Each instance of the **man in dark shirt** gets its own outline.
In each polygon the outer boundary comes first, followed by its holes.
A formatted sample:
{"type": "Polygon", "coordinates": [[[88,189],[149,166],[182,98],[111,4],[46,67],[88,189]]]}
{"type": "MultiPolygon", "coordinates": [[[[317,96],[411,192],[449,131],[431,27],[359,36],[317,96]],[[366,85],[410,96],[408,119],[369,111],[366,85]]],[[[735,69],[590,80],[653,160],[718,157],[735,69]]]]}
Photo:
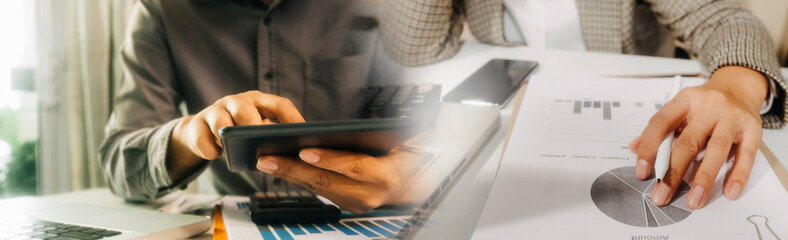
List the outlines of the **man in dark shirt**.
{"type": "Polygon", "coordinates": [[[118,88],[112,116],[106,127],[106,138],[101,147],[101,162],[111,188],[116,195],[132,200],[149,200],[184,186],[202,173],[200,190],[223,194],[248,194],[255,191],[292,189],[300,186],[283,181],[276,176],[305,187],[330,199],[342,207],[358,212],[399,201],[407,178],[414,170],[407,167],[414,156],[409,152],[396,149],[386,156],[377,158],[355,153],[322,149],[303,149],[299,159],[270,156],[260,157],[258,167],[262,172],[232,173],[228,171],[218,138],[218,129],[228,126],[297,122],[336,118],[341,111],[335,106],[348,106],[370,77],[370,72],[381,57],[376,54],[377,33],[371,29],[358,29],[352,26],[353,19],[365,9],[363,5],[351,0],[273,0],[200,0],[190,1],[168,0],[142,0],[136,6],[121,53],[124,70],[124,79],[118,88]],[[178,107],[185,102],[185,110],[178,107]]]}

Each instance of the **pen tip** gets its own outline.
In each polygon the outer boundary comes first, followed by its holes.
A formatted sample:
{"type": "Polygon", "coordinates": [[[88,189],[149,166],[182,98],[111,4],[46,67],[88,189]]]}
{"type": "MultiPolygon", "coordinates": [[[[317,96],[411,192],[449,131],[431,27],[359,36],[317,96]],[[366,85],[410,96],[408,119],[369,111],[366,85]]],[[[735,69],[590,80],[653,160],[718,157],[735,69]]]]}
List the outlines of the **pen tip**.
{"type": "Polygon", "coordinates": [[[661,178],[657,178],[656,181],[657,183],[661,183],[661,178]]]}

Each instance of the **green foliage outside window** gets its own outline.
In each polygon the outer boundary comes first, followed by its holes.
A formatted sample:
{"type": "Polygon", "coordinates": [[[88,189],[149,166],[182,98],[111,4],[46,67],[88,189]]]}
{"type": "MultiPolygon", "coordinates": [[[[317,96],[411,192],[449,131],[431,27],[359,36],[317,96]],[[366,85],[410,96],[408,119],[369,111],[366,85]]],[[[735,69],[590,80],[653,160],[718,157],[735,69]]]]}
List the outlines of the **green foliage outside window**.
{"type": "Polygon", "coordinates": [[[7,108],[0,108],[0,140],[7,142],[11,147],[12,152],[11,159],[5,166],[0,165],[0,198],[13,196],[28,195],[36,195],[38,186],[37,169],[37,141],[31,141],[19,144],[17,137],[17,123],[18,115],[17,111],[7,108]]]}
{"type": "Polygon", "coordinates": [[[37,169],[36,162],[37,142],[27,142],[22,144],[17,148],[13,150],[11,162],[8,163],[6,177],[2,183],[3,187],[2,188],[6,192],[2,195],[12,195],[16,196],[21,195],[37,195],[37,169]]]}

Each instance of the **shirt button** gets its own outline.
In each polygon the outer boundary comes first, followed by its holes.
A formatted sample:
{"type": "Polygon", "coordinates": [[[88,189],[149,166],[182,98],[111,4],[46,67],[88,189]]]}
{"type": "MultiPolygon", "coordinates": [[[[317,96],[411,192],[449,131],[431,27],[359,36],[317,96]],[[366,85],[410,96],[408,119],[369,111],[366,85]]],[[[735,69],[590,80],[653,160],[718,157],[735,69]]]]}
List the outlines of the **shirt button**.
{"type": "Polygon", "coordinates": [[[265,17],[263,21],[266,26],[270,25],[271,21],[271,18],[269,17],[265,17]]]}
{"type": "Polygon", "coordinates": [[[274,75],[270,72],[266,73],[264,76],[265,80],[272,80],[273,76],[274,75]]]}

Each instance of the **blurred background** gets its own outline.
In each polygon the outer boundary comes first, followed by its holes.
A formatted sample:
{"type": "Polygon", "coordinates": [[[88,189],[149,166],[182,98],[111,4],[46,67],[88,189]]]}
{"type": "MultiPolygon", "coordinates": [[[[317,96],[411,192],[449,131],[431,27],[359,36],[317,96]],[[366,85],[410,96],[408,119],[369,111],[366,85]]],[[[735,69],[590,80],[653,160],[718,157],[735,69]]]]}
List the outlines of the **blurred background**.
{"type": "MultiPolygon", "coordinates": [[[[0,198],[24,195],[41,195],[104,186],[104,179],[98,167],[97,157],[98,147],[104,135],[103,129],[111,111],[113,86],[120,80],[121,74],[117,53],[125,32],[124,28],[136,0],[3,0],[0,4],[0,30],[3,36],[0,40],[0,198]]],[[[778,50],[777,54],[784,67],[788,64],[788,0],[739,0],[765,23],[778,50]]],[[[379,4],[381,0],[366,0],[373,4],[379,4]]]]}

